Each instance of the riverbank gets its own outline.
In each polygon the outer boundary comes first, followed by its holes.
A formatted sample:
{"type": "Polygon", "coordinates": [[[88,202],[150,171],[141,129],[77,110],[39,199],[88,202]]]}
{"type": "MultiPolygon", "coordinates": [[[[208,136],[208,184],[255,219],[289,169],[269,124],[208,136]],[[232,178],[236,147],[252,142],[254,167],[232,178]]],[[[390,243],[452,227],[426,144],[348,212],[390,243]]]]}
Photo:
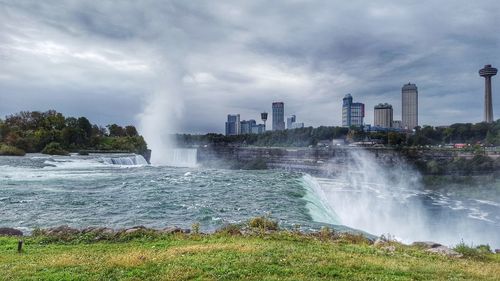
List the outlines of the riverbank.
{"type": "Polygon", "coordinates": [[[371,279],[384,280],[495,280],[500,274],[500,255],[491,253],[471,254],[460,257],[452,257],[430,252],[426,245],[410,246],[391,241],[371,241],[358,235],[343,234],[324,229],[318,232],[306,234],[295,231],[274,231],[272,225],[258,223],[243,231],[239,227],[229,226],[213,234],[198,233],[197,226],[193,226],[189,232],[170,228],[160,231],[142,228],[134,228],[111,234],[103,229],[77,233],[40,231],[24,239],[23,250],[18,254],[18,237],[0,237],[0,280],[40,279],[47,280],[189,280],[363,280],[371,279]]]}

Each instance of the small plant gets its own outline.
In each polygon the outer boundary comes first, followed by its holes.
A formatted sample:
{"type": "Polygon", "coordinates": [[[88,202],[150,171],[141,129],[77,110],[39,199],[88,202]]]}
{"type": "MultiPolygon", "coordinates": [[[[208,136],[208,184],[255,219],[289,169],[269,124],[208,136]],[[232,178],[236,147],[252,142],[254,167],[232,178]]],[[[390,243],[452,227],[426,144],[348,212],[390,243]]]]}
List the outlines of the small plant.
{"type": "Polygon", "coordinates": [[[480,245],[475,247],[466,245],[463,241],[457,245],[454,249],[457,252],[461,254],[466,258],[483,259],[487,257],[487,255],[491,254],[491,249],[489,245],[480,245]]]}
{"type": "Polygon", "coordinates": [[[192,229],[192,233],[195,235],[199,235],[200,233],[200,223],[193,223],[191,227],[192,229]]]}
{"type": "Polygon", "coordinates": [[[13,146],[2,144],[0,144],[0,155],[11,156],[24,156],[25,154],[25,152],[24,151],[13,146]]]}
{"type": "Polygon", "coordinates": [[[249,220],[248,225],[249,227],[253,228],[257,228],[264,231],[271,230],[271,231],[278,230],[278,222],[270,219],[266,216],[262,216],[260,217],[256,217],[249,220]]]}
{"type": "Polygon", "coordinates": [[[215,231],[218,233],[229,235],[241,235],[241,226],[237,224],[228,224],[215,231]]]}
{"type": "Polygon", "coordinates": [[[333,232],[332,231],[328,226],[324,226],[322,227],[321,227],[320,231],[319,231],[321,239],[323,239],[325,240],[330,238],[333,232]]]}
{"type": "Polygon", "coordinates": [[[55,142],[50,142],[52,143],[47,144],[43,150],[42,151],[43,154],[56,155],[68,155],[68,152],[62,148],[62,147],[59,143],[55,142]]]}

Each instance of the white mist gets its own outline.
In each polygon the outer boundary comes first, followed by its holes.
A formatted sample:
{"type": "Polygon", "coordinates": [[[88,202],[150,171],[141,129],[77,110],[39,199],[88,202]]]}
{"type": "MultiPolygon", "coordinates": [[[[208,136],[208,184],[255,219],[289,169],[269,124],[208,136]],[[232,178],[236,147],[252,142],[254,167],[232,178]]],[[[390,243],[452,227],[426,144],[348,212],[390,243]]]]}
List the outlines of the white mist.
{"type": "MultiPolygon", "coordinates": [[[[404,242],[428,240],[455,246],[462,241],[469,244],[489,244],[498,247],[500,242],[495,229],[499,228],[487,222],[471,219],[470,214],[476,207],[467,206],[467,202],[455,201],[454,206],[461,206],[455,210],[452,205],[441,202],[443,198],[449,201],[454,201],[445,195],[426,190],[422,185],[419,173],[409,168],[408,164],[399,159],[389,168],[372,154],[361,149],[349,149],[348,153],[350,160],[345,163],[330,163],[338,173],[333,179],[313,179],[312,188],[308,188],[321,202],[313,204],[327,207],[320,209],[335,212],[329,215],[318,214],[318,208],[309,208],[314,220],[327,223],[340,224],[365,231],[375,235],[389,234],[404,242]],[[428,200],[425,204],[422,200],[428,200]],[[331,220],[327,218],[336,218],[331,220]]],[[[306,183],[311,180],[306,178],[306,183]]]]}

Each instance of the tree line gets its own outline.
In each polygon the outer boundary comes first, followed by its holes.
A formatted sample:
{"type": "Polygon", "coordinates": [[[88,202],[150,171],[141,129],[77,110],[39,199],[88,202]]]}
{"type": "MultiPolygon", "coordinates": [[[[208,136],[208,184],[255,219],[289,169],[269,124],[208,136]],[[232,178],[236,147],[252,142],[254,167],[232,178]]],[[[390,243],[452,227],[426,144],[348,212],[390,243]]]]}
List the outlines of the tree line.
{"type": "Polygon", "coordinates": [[[383,132],[374,132],[366,131],[360,127],[353,127],[349,128],[339,127],[330,127],[322,126],[317,128],[309,127],[278,131],[267,131],[261,134],[249,134],[229,136],[211,133],[203,135],[183,134],[177,134],[176,137],[177,144],[182,146],[205,145],[242,145],[288,147],[299,147],[316,146],[319,142],[324,140],[343,139],[348,142],[371,141],[391,146],[412,146],[441,145],[461,143],[491,145],[500,145],[500,119],[492,123],[458,123],[445,127],[437,127],[429,126],[417,127],[413,133],[403,132],[391,131],[383,132]]]}
{"type": "Polygon", "coordinates": [[[66,117],[62,114],[54,110],[50,110],[45,112],[35,111],[22,111],[5,117],[5,119],[0,119],[0,145],[3,151],[16,151],[19,153],[2,153],[5,154],[22,154],[25,152],[48,152],[48,154],[65,154],[69,151],[96,150],[107,151],[111,150],[116,151],[124,151],[138,153],[142,153],[147,149],[147,145],[143,137],[139,135],[137,129],[131,125],[123,127],[116,124],[111,124],[105,127],[93,124],[85,117],[66,117]]]}

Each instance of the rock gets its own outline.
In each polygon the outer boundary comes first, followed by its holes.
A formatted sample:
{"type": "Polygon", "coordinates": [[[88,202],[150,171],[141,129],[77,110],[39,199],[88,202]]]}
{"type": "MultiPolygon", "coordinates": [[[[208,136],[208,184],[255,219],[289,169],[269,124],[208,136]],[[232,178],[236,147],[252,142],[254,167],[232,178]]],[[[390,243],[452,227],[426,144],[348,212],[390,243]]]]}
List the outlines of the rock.
{"type": "Polygon", "coordinates": [[[126,229],[125,228],[125,232],[123,233],[128,234],[133,233],[138,231],[140,230],[144,230],[147,228],[143,226],[134,226],[134,227],[126,229]]]}
{"type": "Polygon", "coordinates": [[[437,246],[439,247],[431,248],[426,250],[427,252],[434,253],[446,256],[451,257],[459,258],[463,256],[463,255],[445,246],[437,246]]]}
{"type": "Polygon", "coordinates": [[[373,244],[373,246],[378,247],[383,245],[388,242],[385,240],[387,239],[382,238],[377,238],[373,244]]]}
{"type": "Polygon", "coordinates": [[[163,229],[159,232],[161,233],[170,234],[176,233],[180,233],[184,231],[181,228],[177,227],[167,227],[163,229]]]}
{"type": "Polygon", "coordinates": [[[113,229],[105,227],[88,227],[84,229],[81,232],[85,234],[86,233],[90,233],[102,235],[110,235],[115,233],[115,231],[113,229]]]}
{"type": "Polygon", "coordinates": [[[66,225],[65,225],[45,230],[45,234],[48,235],[54,235],[59,236],[68,235],[72,235],[79,234],[80,232],[78,229],[72,228],[66,225]]]}
{"type": "Polygon", "coordinates": [[[396,248],[394,245],[388,245],[390,246],[385,246],[380,249],[382,249],[392,253],[395,252],[396,248]]]}
{"type": "Polygon", "coordinates": [[[441,244],[429,241],[419,241],[412,243],[411,246],[414,246],[426,249],[436,248],[443,245],[441,245],[441,244]]]}
{"type": "Polygon", "coordinates": [[[4,227],[0,228],[0,236],[23,236],[23,232],[19,230],[13,228],[9,228],[4,227]]]}

